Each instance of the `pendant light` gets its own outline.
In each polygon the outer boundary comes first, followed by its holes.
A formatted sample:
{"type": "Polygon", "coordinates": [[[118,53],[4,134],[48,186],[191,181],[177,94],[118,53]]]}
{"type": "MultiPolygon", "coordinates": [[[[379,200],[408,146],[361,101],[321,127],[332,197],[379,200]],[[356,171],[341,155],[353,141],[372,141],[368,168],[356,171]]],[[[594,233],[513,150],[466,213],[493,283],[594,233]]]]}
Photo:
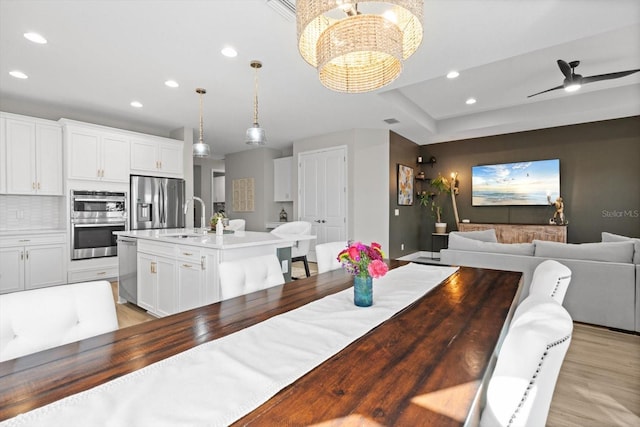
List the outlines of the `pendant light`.
{"type": "Polygon", "coordinates": [[[254,60],[249,64],[255,71],[255,77],[254,111],[253,126],[247,129],[245,141],[248,145],[260,146],[265,145],[267,141],[264,129],[259,126],[258,119],[258,69],[262,67],[262,62],[254,60]]]}
{"type": "Polygon", "coordinates": [[[193,144],[193,157],[198,157],[202,158],[204,157],[208,157],[210,153],[210,148],[208,144],[204,143],[203,136],[203,101],[202,96],[206,93],[206,89],[200,88],[196,88],[196,93],[200,94],[200,105],[199,128],[199,138],[198,142],[193,144]]]}

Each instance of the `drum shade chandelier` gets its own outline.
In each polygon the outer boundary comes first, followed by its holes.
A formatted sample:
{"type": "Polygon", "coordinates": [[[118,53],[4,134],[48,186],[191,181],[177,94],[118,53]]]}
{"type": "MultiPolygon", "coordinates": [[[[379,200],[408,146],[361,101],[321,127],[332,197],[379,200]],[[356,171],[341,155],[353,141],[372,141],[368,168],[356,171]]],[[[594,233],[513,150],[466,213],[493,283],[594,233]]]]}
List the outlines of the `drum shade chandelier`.
{"type": "Polygon", "coordinates": [[[200,88],[196,88],[196,93],[200,94],[200,105],[199,128],[199,138],[198,142],[193,144],[193,157],[208,157],[210,153],[210,148],[208,144],[204,143],[203,134],[203,95],[206,94],[206,89],[200,88]]]}
{"type": "Polygon", "coordinates": [[[262,63],[254,59],[249,65],[255,70],[254,89],[254,106],[253,125],[247,129],[245,141],[248,145],[260,146],[265,145],[267,141],[264,129],[259,126],[258,119],[258,69],[262,67],[262,63]]]}
{"type": "Polygon", "coordinates": [[[297,35],[299,51],[306,62],[318,69],[320,82],[326,87],[339,92],[356,93],[368,92],[385,86],[398,77],[402,69],[402,61],[410,57],[421,44],[423,36],[422,20],[423,16],[423,0],[395,0],[391,1],[373,0],[364,1],[346,0],[297,0],[296,5],[297,35]]]}

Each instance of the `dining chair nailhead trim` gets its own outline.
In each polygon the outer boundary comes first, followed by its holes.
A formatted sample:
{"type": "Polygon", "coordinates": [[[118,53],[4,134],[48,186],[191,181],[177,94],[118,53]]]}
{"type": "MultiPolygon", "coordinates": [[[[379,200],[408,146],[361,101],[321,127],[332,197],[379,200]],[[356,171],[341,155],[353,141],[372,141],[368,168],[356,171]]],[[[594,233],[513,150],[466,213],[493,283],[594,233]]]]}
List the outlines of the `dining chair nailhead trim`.
{"type": "Polygon", "coordinates": [[[543,354],[537,368],[530,381],[517,407],[512,415],[509,420],[508,425],[512,425],[515,421],[518,414],[520,410],[523,406],[527,399],[530,391],[535,383],[535,380],[540,372],[542,366],[547,355],[549,350],[554,347],[563,343],[571,338],[571,334],[566,336],[547,345],[546,350],[543,354]]]}

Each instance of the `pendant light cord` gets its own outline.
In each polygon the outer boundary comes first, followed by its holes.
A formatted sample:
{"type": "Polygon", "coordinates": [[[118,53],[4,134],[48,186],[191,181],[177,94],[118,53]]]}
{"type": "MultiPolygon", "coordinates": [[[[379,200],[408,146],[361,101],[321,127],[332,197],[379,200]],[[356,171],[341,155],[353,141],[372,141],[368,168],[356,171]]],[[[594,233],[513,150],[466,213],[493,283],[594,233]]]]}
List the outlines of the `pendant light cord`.
{"type": "Polygon", "coordinates": [[[204,93],[200,92],[200,113],[199,132],[200,134],[199,139],[199,143],[202,144],[204,143],[203,134],[203,94],[204,93]]]}
{"type": "Polygon", "coordinates": [[[258,68],[260,67],[254,67],[255,71],[254,86],[254,93],[255,91],[254,98],[254,124],[258,124],[258,68]]]}

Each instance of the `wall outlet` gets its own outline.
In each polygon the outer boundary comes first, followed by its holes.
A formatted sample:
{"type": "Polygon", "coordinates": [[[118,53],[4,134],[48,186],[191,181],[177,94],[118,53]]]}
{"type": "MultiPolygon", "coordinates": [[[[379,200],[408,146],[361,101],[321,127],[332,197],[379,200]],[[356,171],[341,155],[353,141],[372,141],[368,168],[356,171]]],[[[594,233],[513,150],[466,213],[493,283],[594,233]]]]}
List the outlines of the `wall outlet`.
{"type": "Polygon", "coordinates": [[[288,260],[282,260],[281,263],[281,267],[282,273],[288,273],[289,269],[289,265],[288,260]]]}
{"type": "Polygon", "coordinates": [[[399,209],[395,209],[394,214],[395,216],[399,216],[399,209]]]}
{"type": "Polygon", "coordinates": [[[404,249],[404,245],[402,242],[401,247],[402,252],[404,249]]]}

